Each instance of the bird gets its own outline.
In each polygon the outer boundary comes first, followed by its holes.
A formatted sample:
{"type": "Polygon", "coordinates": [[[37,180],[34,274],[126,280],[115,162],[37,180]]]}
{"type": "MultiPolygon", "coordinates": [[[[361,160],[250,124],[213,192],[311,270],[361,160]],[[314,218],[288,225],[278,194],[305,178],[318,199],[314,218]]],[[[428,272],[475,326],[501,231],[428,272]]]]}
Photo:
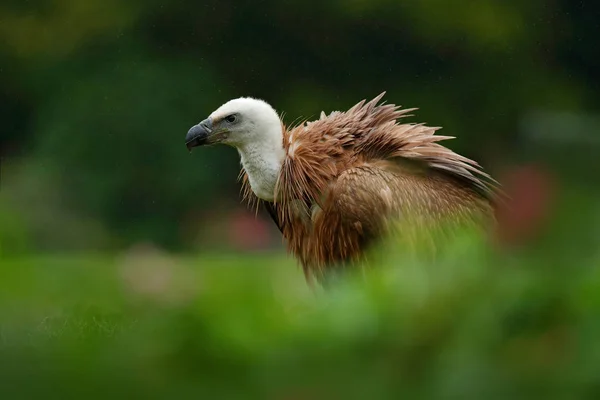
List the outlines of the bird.
{"type": "Polygon", "coordinates": [[[434,226],[443,220],[466,221],[485,227],[495,224],[494,212],[501,195],[500,185],[476,161],[460,155],[437,142],[455,138],[436,134],[440,127],[431,127],[424,123],[404,122],[418,108],[404,108],[382,101],[385,91],[369,101],[364,99],[345,111],[321,112],[319,118],[311,121],[305,120],[288,125],[273,107],[264,100],[252,97],[240,97],[228,101],[187,131],[185,141],[188,152],[198,146],[228,145],[238,150],[241,163],[239,178],[243,201],[257,210],[262,206],[281,232],[288,251],[298,260],[307,282],[325,284],[332,271],[347,270],[365,260],[368,249],[391,232],[391,226],[398,226],[400,234],[416,227],[434,226]]]}

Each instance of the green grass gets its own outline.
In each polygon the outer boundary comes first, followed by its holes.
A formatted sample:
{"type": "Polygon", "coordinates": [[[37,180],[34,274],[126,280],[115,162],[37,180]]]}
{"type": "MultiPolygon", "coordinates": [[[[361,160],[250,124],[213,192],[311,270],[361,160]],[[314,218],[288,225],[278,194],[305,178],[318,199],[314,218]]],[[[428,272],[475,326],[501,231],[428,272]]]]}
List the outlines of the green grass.
{"type": "Polygon", "coordinates": [[[537,248],[501,253],[468,236],[458,236],[433,260],[416,256],[395,245],[387,249],[381,266],[364,277],[349,277],[327,292],[309,290],[294,260],[281,254],[247,255],[173,255],[141,251],[112,255],[23,256],[3,259],[0,273],[0,388],[5,398],[257,398],[266,399],[319,398],[593,398],[599,394],[600,346],[600,252],[567,262],[544,256],[537,248]]]}

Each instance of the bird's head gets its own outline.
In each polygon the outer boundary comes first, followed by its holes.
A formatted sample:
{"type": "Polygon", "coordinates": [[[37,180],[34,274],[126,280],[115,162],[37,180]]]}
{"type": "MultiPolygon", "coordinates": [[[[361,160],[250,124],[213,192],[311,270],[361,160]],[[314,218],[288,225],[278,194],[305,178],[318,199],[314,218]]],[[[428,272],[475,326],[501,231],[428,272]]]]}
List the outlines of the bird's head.
{"type": "Polygon", "coordinates": [[[210,114],[207,118],[191,128],[188,132],[185,139],[186,145],[189,151],[198,146],[220,144],[226,144],[241,149],[251,145],[266,146],[276,143],[282,143],[282,128],[281,121],[276,111],[266,102],[258,99],[242,97],[229,101],[210,114]]]}

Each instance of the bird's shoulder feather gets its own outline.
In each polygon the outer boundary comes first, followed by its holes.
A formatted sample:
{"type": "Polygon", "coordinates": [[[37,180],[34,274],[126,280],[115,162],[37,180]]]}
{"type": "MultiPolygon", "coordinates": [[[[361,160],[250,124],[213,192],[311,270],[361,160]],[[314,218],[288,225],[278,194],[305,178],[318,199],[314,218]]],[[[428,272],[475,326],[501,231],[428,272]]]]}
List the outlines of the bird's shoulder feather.
{"type": "Polygon", "coordinates": [[[419,163],[455,181],[460,181],[486,199],[493,202],[501,195],[496,181],[483,171],[478,163],[451,150],[437,142],[454,138],[449,136],[435,135],[440,128],[414,123],[400,123],[400,119],[407,117],[416,108],[404,109],[393,104],[378,104],[385,92],[368,102],[362,101],[345,112],[335,111],[328,115],[322,114],[318,120],[303,123],[284,130],[283,146],[286,155],[280,179],[279,196],[295,198],[307,197],[316,199],[329,183],[344,171],[361,163],[382,160],[400,159],[419,163]]]}

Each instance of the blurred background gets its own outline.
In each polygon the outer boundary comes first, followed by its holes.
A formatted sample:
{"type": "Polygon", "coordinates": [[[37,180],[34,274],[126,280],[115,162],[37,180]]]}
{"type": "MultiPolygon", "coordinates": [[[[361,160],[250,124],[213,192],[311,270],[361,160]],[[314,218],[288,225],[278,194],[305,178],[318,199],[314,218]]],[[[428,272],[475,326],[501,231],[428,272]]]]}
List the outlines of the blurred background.
{"type": "MultiPolygon", "coordinates": [[[[600,265],[600,113],[600,53],[598,48],[600,3],[570,0],[391,1],[387,0],[192,1],[118,0],[4,0],[0,6],[0,253],[4,286],[0,342],[22,368],[11,368],[10,387],[18,392],[39,352],[23,353],[21,346],[26,331],[61,338],[48,315],[77,320],[66,343],[81,331],[100,331],[100,342],[67,350],[76,362],[61,370],[67,376],[88,366],[87,391],[102,377],[117,387],[148,388],[143,372],[157,378],[169,395],[195,392],[202,381],[204,393],[223,393],[220,371],[244,370],[231,359],[244,359],[252,370],[258,348],[252,340],[232,351],[230,337],[273,338],[271,313],[294,288],[305,294],[305,283],[293,260],[285,256],[279,232],[262,212],[257,216],[240,202],[238,153],[227,147],[203,148],[189,155],[183,143],[187,130],[227,100],[243,95],[266,99],[290,123],[299,118],[316,118],[321,111],[343,110],[387,90],[386,101],[419,109],[410,120],[443,127],[441,134],[458,137],[445,145],[476,160],[502,184],[513,199],[513,208],[500,214],[500,238],[511,250],[482,263],[479,253],[460,256],[463,262],[437,268],[466,268],[470,265],[519,265],[539,271],[532,275],[507,276],[501,296],[493,313],[518,307],[523,322],[539,317],[568,331],[564,316],[600,315],[592,278],[586,276],[569,287],[565,282],[581,265],[590,274],[600,265]],[[208,299],[195,301],[192,311],[171,311],[161,319],[146,310],[161,327],[150,341],[129,340],[114,347],[114,327],[124,326],[121,319],[98,317],[98,305],[131,292],[163,293],[165,285],[192,281],[190,271],[203,274],[198,287],[214,289],[208,299]],[[123,343],[140,345],[130,364],[98,358],[101,348],[128,348],[123,343]],[[210,358],[199,342],[206,324],[214,327],[217,347],[233,358],[210,358]],[[145,362],[158,353],[170,372],[163,376],[145,362]],[[66,305],[83,303],[97,307],[74,318],[66,305]],[[585,282],[591,287],[565,295],[561,290],[585,282]],[[214,374],[204,382],[189,371],[214,374]],[[256,314],[263,316],[246,327],[242,321],[256,314]],[[580,305],[572,293],[588,293],[580,305]],[[100,375],[119,366],[121,375],[100,375]],[[533,295],[546,300],[518,302],[533,295]],[[164,333],[176,325],[176,338],[164,333]]],[[[353,342],[360,324],[373,325],[357,309],[366,304],[353,286],[323,320],[328,327],[331,315],[360,314],[366,319],[356,325],[336,319],[336,328],[305,328],[281,318],[277,329],[301,331],[292,348],[260,361],[264,371],[281,371],[282,358],[303,371],[322,363],[323,353],[349,367],[324,383],[340,382],[356,371],[348,365],[372,365],[363,391],[349,390],[348,395],[390,396],[382,387],[409,390],[384,373],[387,364],[361,358],[364,347],[353,342]],[[302,335],[307,332],[329,344],[343,336],[348,344],[332,357],[325,343],[304,363],[288,355],[313,343],[302,335]]],[[[514,398],[507,369],[493,370],[484,350],[453,341],[442,345],[468,368],[446,376],[438,369],[411,381],[412,394],[497,394],[491,386],[471,384],[490,378],[514,398]]],[[[552,373],[522,362],[523,351],[536,346],[522,343],[513,348],[510,371],[522,371],[530,395],[567,376],[567,361],[561,359],[552,373]]],[[[569,392],[592,396],[600,387],[593,373],[600,368],[600,347],[585,347],[587,371],[568,376],[569,392]]],[[[439,368],[438,354],[448,354],[431,344],[403,348],[402,363],[418,358],[425,366],[439,368]]],[[[247,399],[251,390],[279,398],[317,398],[310,394],[281,395],[259,374],[243,380],[247,399]]],[[[578,339],[600,334],[599,324],[592,319],[576,322],[578,339]]],[[[439,298],[423,329],[447,322],[441,315],[460,311],[439,310],[439,298]]],[[[50,367],[38,371],[39,388],[56,378],[50,367]]],[[[460,328],[492,326],[488,320],[474,318],[460,328]]],[[[372,345],[387,355],[396,344],[383,340],[372,345]]],[[[126,321],[140,320],[137,309],[127,311],[126,321]]],[[[412,275],[405,283],[413,289],[423,283],[412,275]]],[[[119,300],[115,312],[120,316],[129,300],[119,300]]],[[[455,277],[457,292],[464,293],[463,279],[455,277]]],[[[317,379],[309,387],[319,392],[322,382],[317,379]]],[[[179,285],[176,298],[188,298],[179,285]]],[[[549,389],[544,398],[564,392],[549,389]]],[[[146,395],[161,393],[153,385],[146,395]]],[[[481,304],[475,296],[467,304],[481,304]]],[[[378,336],[367,328],[366,337],[378,336]]]]}
{"type": "Polygon", "coordinates": [[[316,118],[321,111],[343,110],[387,90],[386,101],[419,109],[412,121],[443,127],[443,134],[458,137],[446,145],[474,159],[508,185],[525,163],[536,174],[524,179],[557,179],[558,169],[567,175],[559,184],[587,188],[597,182],[598,120],[600,59],[596,42],[598,6],[581,1],[503,1],[451,2],[432,0],[415,2],[363,1],[210,2],[100,1],[37,0],[4,2],[0,10],[0,62],[2,193],[12,218],[20,218],[32,247],[46,251],[115,249],[142,241],[175,250],[213,249],[217,246],[251,248],[280,246],[278,233],[239,204],[238,154],[230,148],[202,149],[189,156],[183,144],[186,130],[226,101],[240,95],[266,99],[291,123],[297,118],[316,118]]]}

